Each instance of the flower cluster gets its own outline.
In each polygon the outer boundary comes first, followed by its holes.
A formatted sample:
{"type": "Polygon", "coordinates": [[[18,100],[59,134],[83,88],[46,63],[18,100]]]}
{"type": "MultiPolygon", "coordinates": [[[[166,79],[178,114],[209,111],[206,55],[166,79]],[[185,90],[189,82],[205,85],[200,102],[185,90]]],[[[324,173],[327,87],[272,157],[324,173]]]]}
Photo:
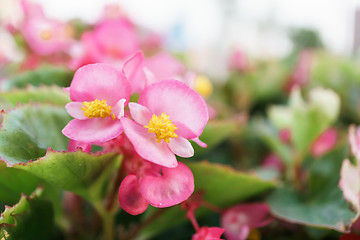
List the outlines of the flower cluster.
{"type": "Polygon", "coordinates": [[[189,140],[193,140],[203,145],[199,138],[209,118],[207,106],[202,97],[183,82],[176,80],[159,79],[148,85],[146,75],[135,74],[144,70],[143,64],[139,64],[138,57],[142,57],[142,53],[137,53],[125,63],[121,72],[109,64],[99,63],[86,65],[77,70],[70,86],[67,90],[72,101],[65,106],[67,111],[73,118],[63,130],[63,134],[71,139],[69,150],[75,150],[77,146],[88,149],[90,144],[102,145],[106,151],[109,147],[122,149],[128,146],[124,165],[127,175],[123,180],[119,189],[119,202],[124,210],[134,215],[142,213],[150,204],[156,207],[169,207],[180,203],[187,199],[194,191],[194,180],[190,169],[184,164],[177,161],[175,155],[186,158],[194,156],[194,150],[189,140]],[[130,97],[135,85],[133,81],[138,75],[143,77],[137,81],[142,81],[140,94],[137,102],[130,102],[130,97]],[[126,140],[119,141],[122,137],[126,140]]]}

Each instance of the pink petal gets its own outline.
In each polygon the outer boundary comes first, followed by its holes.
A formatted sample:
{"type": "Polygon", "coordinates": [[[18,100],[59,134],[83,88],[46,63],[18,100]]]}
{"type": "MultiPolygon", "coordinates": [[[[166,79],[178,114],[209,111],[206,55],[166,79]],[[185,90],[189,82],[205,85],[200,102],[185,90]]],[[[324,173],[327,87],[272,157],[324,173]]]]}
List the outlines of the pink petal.
{"type": "Polygon", "coordinates": [[[228,238],[232,240],[245,240],[249,233],[250,229],[267,225],[273,220],[269,215],[269,208],[267,204],[261,203],[250,203],[248,204],[241,204],[230,208],[224,212],[221,218],[221,226],[226,229],[225,233],[228,238]]]}
{"type": "Polygon", "coordinates": [[[313,143],[311,147],[310,151],[313,156],[317,158],[320,157],[331,150],[336,144],[338,135],[337,132],[337,130],[333,128],[329,128],[322,133],[321,134],[313,143]]]}
{"type": "Polygon", "coordinates": [[[104,142],[112,139],[118,136],[122,133],[123,129],[120,120],[114,120],[110,117],[107,118],[95,118],[83,120],[75,119],[71,120],[65,127],[62,131],[63,134],[69,138],[77,141],[89,143],[96,142],[104,142]]]}
{"type": "Polygon", "coordinates": [[[72,82],[70,86],[70,94],[71,100],[75,102],[92,101],[96,99],[102,100],[106,100],[108,105],[113,106],[120,100],[124,98],[124,99],[129,100],[130,96],[130,86],[125,76],[120,72],[111,66],[106,64],[100,63],[95,64],[91,64],[84,66],[77,70],[75,74],[72,82]]]}
{"type": "Polygon", "coordinates": [[[193,141],[201,147],[204,148],[208,147],[207,146],[207,144],[203,142],[197,137],[197,138],[190,139],[193,141]]]}
{"type": "Polygon", "coordinates": [[[139,104],[131,102],[130,104],[129,102],[129,107],[132,118],[138,123],[144,126],[148,124],[151,118],[151,115],[148,109],[145,107],[139,104]]]}
{"type": "Polygon", "coordinates": [[[191,170],[183,163],[179,162],[177,168],[162,168],[162,175],[158,176],[148,175],[142,178],[139,183],[141,195],[153,206],[158,207],[167,207],[175,205],[180,203],[184,201],[190,197],[194,190],[194,179],[191,170]]]}
{"type": "Polygon", "coordinates": [[[67,112],[73,117],[77,119],[83,120],[88,118],[84,115],[84,111],[80,110],[82,109],[80,108],[84,106],[82,102],[71,102],[67,104],[66,105],[65,107],[67,112]]]}
{"type": "Polygon", "coordinates": [[[154,83],[160,81],[172,78],[178,75],[181,75],[185,70],[185,69],[184,65],[177,60],[175,58],[168,54],[163,52],[156,55],[148,59],[147,60],[145,65],[148,70],[153,73],[154,77],[148,84],[154,83]]]}
{"type": "Polygon", "coordinates": [[[151,85],[144,90],[141,95],[138,102],[149,109],[152,114],[161,115],[163,112],[169,116],[173,123],[180,123],[176,132],[178,135],[187,139],[191,139],[199,136],[202,132],[209,118],[207,107],[205,102],[200,95],[180,81],[172,80],[166,80],[151,85]]]}
{"type": "Polygon", "coordinates": [[[225,229],[217,227],[210,227],[204,226],[206,227],[201,227],[197,233],[193,235],[192,240],[220,240],[221,235],[224,233],[225,229]]]}
{"type": "Polygon", "coordinates": [[[143,90],[146,85],[146,77],[143,69],[144,67],[144,58],[143,54],[140,50],[132,57],[127,61],[125,63],[122,70],[124,74],[127,78],[128,79],[131,86],[131,89],[132,93],[139,93],[143,90]]]}
{"type": "Polygon", "coordinates": [[[127,99],[121,99],[113,106],[112,111],[113,114],[114,112],[115,117],[119,119],[124,116],[124,108],[126,100],[127,99]]]}
{"type": "Polygon", "coordinates": [[[75,152],[79,149],[82,149],[83,152],[91,152],[91,144],[83,142],[81,142],[70,139],[68,147],[68,151],[71,152],[75,152]]]}
{"type": "Polygon", "coordinates": [[[149,204],[148,203],[142,196],[138,188],[138,180],[136,176],[134,175],[127,175],[129,176],[125,177],[121,184],[119,189],[118,198],[121,208],[130,214],[135,215],[137,215],[143,213],[147,208],[149,204]]]}
{"type": "Polygon", "coordinates": [[[176,138],[172,138],[170,142],[168,145],[171,151],[178,156],[186,158],[191,157],[194,155],[194,150],[191,144],[187,139],[180,137],[176,138]]]}
{"type": "Polygon", "coordinates": [[[173,168],[177,166],[177,161],[175,155],[171,151],[165,142],[158,143],[154,133],[149,133],[146,128],[125,117],[121,119],[124,129],[126,135],[133,145],[137,153],[143,158],[149,161],[162,166],[166,167],[173,168]]]}

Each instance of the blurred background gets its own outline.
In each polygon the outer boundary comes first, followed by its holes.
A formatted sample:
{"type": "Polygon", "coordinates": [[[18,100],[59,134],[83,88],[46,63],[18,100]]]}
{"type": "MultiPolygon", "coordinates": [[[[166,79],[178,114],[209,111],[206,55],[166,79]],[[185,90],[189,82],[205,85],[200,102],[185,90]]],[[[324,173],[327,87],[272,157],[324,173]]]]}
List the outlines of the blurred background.
{"type": "MultiPolygon", "coordinates": [[[[230,0],[226,1],[216,0],[174,0],[170,1],[164,0],[143,1],[139,0],[67,0],[57,1],[33,0],[40,3],[49,17],[65,21],[76,18],[92,24],[99,19],[104,6],[116,3],[120,5],[120,10],[127,15],[138,25],[160,34],[165,37],[165,46],[173,52],[185,52],[191,56],[190,63],[195,70],[220,78],[226,76],[226,60],[231,51],[239,49],[247,53],[250,57],[261,58],[281,58],[287,56],[299,48],[309,46],[321,46],[336,54],[349,56],[356,53],[360,41],[356,34],[360,32],[360,24],[356,25],[356,13],[360,5],[360,1],[356,0],[308,0],[298,1],[276,0],[230,0]]],[[[21,10],[17,8],[14,0],[0,0],[0,16],[11,18],[13,22],[20,17],[21,10]]]]}

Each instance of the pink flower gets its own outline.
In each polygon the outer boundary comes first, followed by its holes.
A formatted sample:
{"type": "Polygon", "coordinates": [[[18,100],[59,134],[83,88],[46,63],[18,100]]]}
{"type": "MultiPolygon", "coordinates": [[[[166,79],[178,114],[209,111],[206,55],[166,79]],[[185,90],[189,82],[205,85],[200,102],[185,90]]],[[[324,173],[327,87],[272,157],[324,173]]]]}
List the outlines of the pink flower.
{"type": "Polygon", "coordinates": [[[206,227],[201,227],[197,233],[193,235],[192,240],[221,240],[220,238],[223,233],[225,230],[225,229],[217,227],[208,227],[204,226],[206,227]]]}
{"type": "Polygon", "coordinates": [[[72,41],[67,31],[67,26],[57,21],[49,19],[43,18],[31,18],[24,23],[22,30],[24,37],[26,41],[34,52],[39,55],[49,55],[53,54],[57,52],[64,51],[68,50],[72,41]]]}
{"type": "Polygon", "coordinates": [[[307,49],[308,50],[303,50],[300,54],[298,61],[294,70],[290,77],[289,76],[288,82],[285,87],[288,92],[289,90],[289,92],[296,86],[300,87],[305,85],[309,82],[310,78],[310,74],[312,65],[312,58],[313,58],[311,50],[307,49]]]}
{"type": "Polygon", "coordinates": [[[312,156],[316,157],[314,158],[318,158],[320,157],[331,150],[336,145],[337,139],[337,130],[333,128],[329,128],[322,133],[321,134],[313,143],[310,150],[312,156]]]}
{"type": "Polygon", "coordinates": [[[62,131],[64,135],[74,140],[87,143],[98,142],[104,142],[119,136],[123,130],[120,119],[124,114],[124,108],[128,102],[130,97],[130,87],[128,81],[122,73],[109,65],[100,63],[85,66],[77,70],[70,86],[70,97],[72,101],[65,106],[67,111],[73,118],[62,131]]]}
{"type": "Polygon", "coordinates": [[[267,204],[261,203],[250,203],[248,204],[243,204],[232,207],[225,211],[221,218],[221,226],[226,229],[225,232],[225,236],[230,240],[245,240],[248,236],[251,230],[251,229],[264,226],[270,223],[272,219],[269,215],[269,208],[267,204]]]}
{"type": "Polygon", "coordinates": [[[185,68],[182,63],[178,61],[170,55],[166,53],[160,53],[148,59],[145,59],[142,52],[138,52],[128,60],[124,65],[123,71],[126,77],[128,78],[132,88],[132,92],[140,93],[145,87],[153,83],[169,79],[185,80],[185,68]]]}
{"type": "Polygon", "coordinates": [[[121,206],[125,211],[133,215],[137,215],[143,213],[147,208],[149,204],[155,207],[163,208],[172,206],[181,203],[190,197],[194,190],[194,179],[191,171],[185,164],[180,163],[174,168],[168,168],[153,164],[142,159],[142,164],[136,168],[136,172],[132,173],[126,177],[124,179],[120,186],[118,198],[121,206]]]}
{"type": "Polygon", "coordinates": [[[291,132],[289,128],[284,128],[280,130],[278,135],[280,140],[284,143],[288,144],[289,143],[291,142],[291,132]]]}
{"type": "Polygon", "coordinates": [[[262,163],[262,166],[274,169],[278,171],[279,172],[283,172],[285,170],[285,166],[281,159],[276,155],[274,154],[268,154],[262,163]]]}
{"type": "Polygon", "coordinates": [[[233,52],[228,61],[228,69],[231,70],[236,70],[242,72],[248,71],[250,68],[250,64],[249,60],[247,56],[244,52],[240,50],[237,50],[233,52]]]}
{"type": "Polygon", "coordinates": [[[198,94],[183,83],[175,80],[166,80],[151,85],[144,90],[140,95],[138,103],[130,103],[129,106],[131,115],[133,120],[126,118],[121,118],[125,133],[134,146],[136,152],[143,158],[156,164],[166,167],[172,168],[177,166],[177,162],[175,154],[182,157],[193,157],[194,151],[190,143],[187,139],[194,139],[197,141],[205,126],[209,118],[206,104],[199,94],[198,94]]]}
{"type": "Polygon", "coordinates": [[[351,151],[352,153],[356,158],[359,164],[360,160],[360,127],[355,127],[355,125],[351,125],[349,129],[349,140],[351,148],[351,151]]]}
{"type": "Polygon", "coordinates": [[[81,40],[83,51],[80,56],[76,56],[70,65],[74,68],[77,68],[85,64],[101,62],[111,64],[118,67],[122,66],[126,59],[139,50],[139,43],[133,26],[131,22],[124,18],[119,19],[110,19],[103,22],[96,27],[93,31],[84,33],[82,36],[81,40]]]}

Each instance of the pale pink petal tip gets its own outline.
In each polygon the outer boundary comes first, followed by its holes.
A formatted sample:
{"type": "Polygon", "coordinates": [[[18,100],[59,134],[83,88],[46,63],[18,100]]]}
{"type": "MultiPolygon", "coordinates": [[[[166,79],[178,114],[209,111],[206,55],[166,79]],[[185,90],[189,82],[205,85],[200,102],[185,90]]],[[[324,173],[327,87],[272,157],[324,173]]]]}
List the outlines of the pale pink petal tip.
{"type": "Polygon", "coordinates": [[[181,157],[188,158],[193,156],[194,154],[194,150],[191,144],[187,139],[180,137],[176,138],[171,139],[170,143],[168,143],[168,145],[171,151],[175,154],[181,157]]]}
{"type": "Polygon", "coordinates": [[[201,147],[204,148],[208,147],[207,146],[207,144],[202,141],[197,137],[197,138],[190,139],[193,141],[201,147]]]}

